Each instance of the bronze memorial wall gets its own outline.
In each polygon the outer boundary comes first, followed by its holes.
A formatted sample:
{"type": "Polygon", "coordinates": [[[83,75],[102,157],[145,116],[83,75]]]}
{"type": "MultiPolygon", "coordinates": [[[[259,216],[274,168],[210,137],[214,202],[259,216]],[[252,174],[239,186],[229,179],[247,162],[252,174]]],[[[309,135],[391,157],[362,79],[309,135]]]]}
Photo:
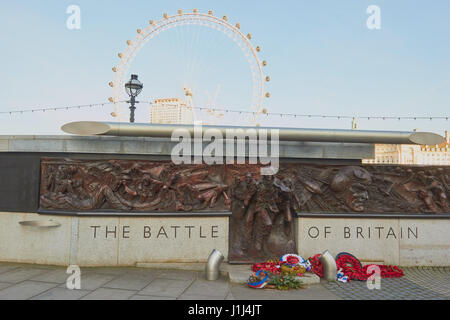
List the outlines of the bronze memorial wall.
{"type": "Polygon", "coordinates": [[[187,212],[232,212],[230,222],[229,261],[243,262],[276,257],[286,252],[296,252],[294,221],[297,213],[337,214],[342,213],[367,214],[371,213],[396,214],[436,214],[449,213],[450,167],[347,165],[311,164],[282,162],[276,176],[260,176],[261,165],[175,165],[169,161],[135,160],[76,160],[64,158],[44,158],[41,162],[41,172],[39,210],[54,213],[88,212],[92,214],[109,213],[113,215],[124,213],[156,213],[171,212],[181,214],[187,212]]]}

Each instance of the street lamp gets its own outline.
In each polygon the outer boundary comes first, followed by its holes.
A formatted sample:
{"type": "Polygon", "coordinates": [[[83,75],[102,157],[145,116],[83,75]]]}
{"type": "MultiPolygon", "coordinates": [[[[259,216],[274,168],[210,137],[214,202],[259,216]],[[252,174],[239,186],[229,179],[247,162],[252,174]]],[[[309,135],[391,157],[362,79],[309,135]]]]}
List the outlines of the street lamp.
{"type": "Polygon", "coordinates": [[[130,110],[130,122],[134,124],[134,115],[136,107],[135,108],[135,103],[139,103],[135,99],[140,93],[142,91],[143,85],[138,79],[138,75],[131,75],[131,79],[126,83],[125,82],[125,87],[126,91],[130,98],[130,100],[126,102],[131,103],[130,110]]]}

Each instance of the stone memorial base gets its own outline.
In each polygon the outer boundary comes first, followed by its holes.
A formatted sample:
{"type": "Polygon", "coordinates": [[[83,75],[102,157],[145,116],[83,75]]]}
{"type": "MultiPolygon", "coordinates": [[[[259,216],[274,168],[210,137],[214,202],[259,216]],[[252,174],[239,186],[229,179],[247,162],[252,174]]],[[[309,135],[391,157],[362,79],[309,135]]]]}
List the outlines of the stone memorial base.
{"type": "Polygon", "coordinates": [[[387,218],[377,217],[318,217],[311,215],[297,218],[297,245],[298,251],[302,256],[307,257],[329,250],[333,257],[341,252],[348,252],[356,256],[363,264],[366,262],[405,266],[450,266],[450,219],[443,217],[421,217],[391,217],[387,218]]]}
{"type": "Polygon", "coordinates": [[[183,263],[205,262],[213,249],[217,249],[227,256],[228,252],[228,217],[184,217],[183,219],[170,217],[88,217],[49,216],[37,214],[0,212],[0,261],[56,265],[103,266],[134,266],[139,263],[152,262],[166,263],[175,262],[183,263]],[[57,227],[46,227],[24,226],[18,223],[24,221],[49,221],[49,218],[61,225],[57,227]]]}
{"type": "MultiPolygon", "coordinates": [[[[221,251],[228,262],[229,236],[229,217],[183,217],[183,219],[172,217],[114,217],[60,216],[26,213],[0,212],[0,261],[54,265],[107,266],[133,266],[148,263],[158,264],[183,263],[204,263],[213,249],[221,251]],[[43,227],[20,225],[21,221],[50,221],[60,224],[56,227],[43,227]]],[[[450,266],[450,218],[435,216],[426,218],[418,216],[414,218],[394,217],[385,218],[375,217],[315,217],[311,214],[304,216],[300,215],[296,220],[296,240],[298,253],[306,258],[328,250],[334,255],[343,252],[352,253],[364,263],[372,262],[405,266],[450,266]]]]}

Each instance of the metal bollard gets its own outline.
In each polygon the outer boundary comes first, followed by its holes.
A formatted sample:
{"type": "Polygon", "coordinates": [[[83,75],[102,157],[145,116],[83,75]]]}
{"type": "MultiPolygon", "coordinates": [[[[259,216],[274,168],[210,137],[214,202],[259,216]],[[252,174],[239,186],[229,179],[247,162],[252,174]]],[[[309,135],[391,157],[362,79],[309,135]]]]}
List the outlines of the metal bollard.
{"type": "Polygon", "coordinates": [[[223,254],[219,251],[215,249],[214,249],[210,255],[207,261],[205,270],[206,272],[206,279],[212,281],[216,280],[219,278],[220,274],[220,266],[224,259],[224,258],[223,254]]]}
{"type": "Polygon", "coordinates": [[[324,270],[324,278],[328,281],[336,281],[337,273],[337,266],[335,260],[328,250],[327,250],[320,256],[319,261],[323,264],[324,270]]]}

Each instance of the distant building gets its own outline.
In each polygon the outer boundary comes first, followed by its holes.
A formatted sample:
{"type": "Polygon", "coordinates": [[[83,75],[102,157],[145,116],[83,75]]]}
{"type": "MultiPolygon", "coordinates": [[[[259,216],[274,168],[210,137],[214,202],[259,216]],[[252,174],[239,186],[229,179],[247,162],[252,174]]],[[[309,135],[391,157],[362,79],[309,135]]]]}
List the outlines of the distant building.
{"type": "Polygon", "coordinates": [[[181,100],[177,98],[169,98],[165,99],[158,99],[154,100],[150,110],[150,123],[169,124],[190,124],[194,122],[193,112],[192,107],[188,106],[181,100]]]}
{"type": "Polygon", "coordinates": [[[375,144],[375,159],[367,159],[363,160],[363,163],[372,164],[408,164],[431,165],[450,165],[450,136],[449,131],[445,131],[445,142],[439,145],[402,145],[380,144],[375,144]]]}

